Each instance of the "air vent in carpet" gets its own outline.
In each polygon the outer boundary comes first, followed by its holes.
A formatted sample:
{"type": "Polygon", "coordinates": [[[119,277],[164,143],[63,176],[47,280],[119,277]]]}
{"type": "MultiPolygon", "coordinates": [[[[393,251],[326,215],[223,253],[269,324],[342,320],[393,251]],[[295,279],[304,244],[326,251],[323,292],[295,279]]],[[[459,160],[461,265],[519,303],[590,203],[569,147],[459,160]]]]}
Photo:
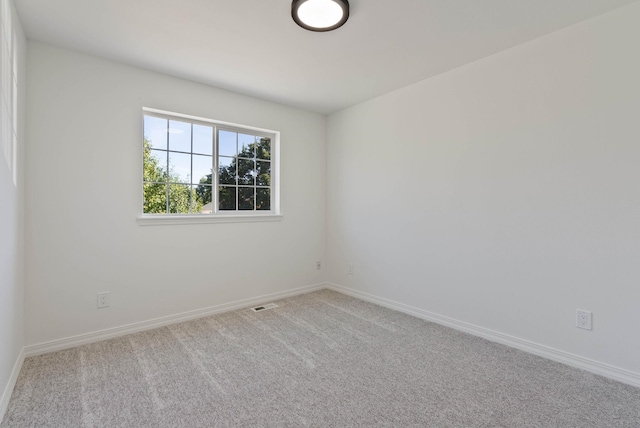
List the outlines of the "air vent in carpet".
{"type": "Polygon", "coordinates": [[[254,307],[251,308],[252,311],[257,312],[263,311],[268,309],[272,309],[277,307],[277,305],[273,303],[263,305],[254,307]]]}

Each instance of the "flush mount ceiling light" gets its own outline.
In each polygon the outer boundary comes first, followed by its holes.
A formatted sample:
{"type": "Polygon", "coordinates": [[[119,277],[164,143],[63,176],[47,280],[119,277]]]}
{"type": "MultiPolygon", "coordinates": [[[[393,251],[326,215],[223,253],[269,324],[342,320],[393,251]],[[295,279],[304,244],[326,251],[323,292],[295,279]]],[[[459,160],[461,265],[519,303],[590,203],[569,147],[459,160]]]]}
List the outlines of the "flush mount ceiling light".
{"type": "Polygon", "coordinates": [[[342,26],[347,20],[349,16],[349,5],[348,0],[293,0],[292,5],[292,18],[301,27],[311,31],[322,32],[334,30],[342,26]]]}

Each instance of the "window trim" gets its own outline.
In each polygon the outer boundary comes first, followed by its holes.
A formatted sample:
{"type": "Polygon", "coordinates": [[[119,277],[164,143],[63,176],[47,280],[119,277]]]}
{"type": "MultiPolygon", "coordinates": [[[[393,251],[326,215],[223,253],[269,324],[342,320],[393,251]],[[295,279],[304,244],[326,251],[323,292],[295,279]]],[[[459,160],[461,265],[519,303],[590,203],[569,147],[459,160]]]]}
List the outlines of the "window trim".
{"type": "Polygon", "coordinates": [[[182,224],[228,223],[263,222],[272,222],[281,221],[283,216],[280,214],[274,214],[234,215],[224,214],[220,215],[212,214],[200,214],[196,215],[186,214],[142,214],[137,217],[137,221],[140,226],[182,224]]]}
{"type": "MultiPolygon", "coordinates": [[[[280,131],[250,126],[185,114],[146,107],[142,107],[142,118],[146,115],[160,117],[168,119],[182,119],[214,126],[214,166],[218,164],[217,134],[220,129],[236,131],[249,131],[261,136],[269,137],[273,139],[271,147],[271,210],[259,211],[244,211],[238,210],[213,212],[209,214],[147,214],[138,212],[137,220],[139,225],[195,224],[210,223],[256,222],[279,221],[283,218],[280,209],[280,131]]],[[[141,186],[140,191],[141,200],[139,204],[140,211],[143,207],[144,193],[144,186],[141,186]]],[[[144,164],[140,162],[141,168],[139,177],[144,177],[144,164]]],[[[215,177],[215,184],[212,184],[213,189],[217,189],[218,176],[216,172],[215,177]]],[[[141,133],[144,135],[144,128],[141,133]]]]}

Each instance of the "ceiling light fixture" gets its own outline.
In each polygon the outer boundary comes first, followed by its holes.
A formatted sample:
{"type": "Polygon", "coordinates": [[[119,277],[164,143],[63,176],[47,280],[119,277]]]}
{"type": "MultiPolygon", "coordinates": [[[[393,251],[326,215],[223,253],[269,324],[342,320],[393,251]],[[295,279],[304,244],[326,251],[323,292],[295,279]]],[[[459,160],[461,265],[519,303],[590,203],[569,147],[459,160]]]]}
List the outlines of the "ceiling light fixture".
{"type": "Polygon", "coordinates": [[[291,11],[293,20],[301,27],[311,31],[322,32],[330,31],[340,27],[349,19],[349,5],[348,0],[293,0],[291,11]]]}

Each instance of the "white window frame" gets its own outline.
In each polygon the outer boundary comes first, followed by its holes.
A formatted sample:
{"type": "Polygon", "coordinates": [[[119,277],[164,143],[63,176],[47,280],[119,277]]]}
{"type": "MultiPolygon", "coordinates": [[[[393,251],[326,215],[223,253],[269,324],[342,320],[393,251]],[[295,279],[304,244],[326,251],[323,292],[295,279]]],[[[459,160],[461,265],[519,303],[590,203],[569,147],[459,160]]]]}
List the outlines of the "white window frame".
{"type": "MultiPolygon", "coordinates": [[[[211,214],[147,214],[142,212],[137,216],[138,225],[200,224],[208,223],[262,222],[267,221],[279,221],[282,217],[280,210],[280,132],[267,129],[238,124],[189,115],[151,108],[143,107],[142,112],[142,119],[146,116],[151,116],[176,120],[186,120],[193,123],[199,122],[214,128],[212,184],[212,204],[213,210],[211,214]],[[257,136],[263,136],[271,138],[271,209],[267,211],[218,210],[218,134],[220,130],[239,132],[249,132],[257,136]]],[[[141,200],[139,206],[142,211],[144,197],[143,162],[139,162],[142,167],[140,171],[140,190],[141,200]]]]}

